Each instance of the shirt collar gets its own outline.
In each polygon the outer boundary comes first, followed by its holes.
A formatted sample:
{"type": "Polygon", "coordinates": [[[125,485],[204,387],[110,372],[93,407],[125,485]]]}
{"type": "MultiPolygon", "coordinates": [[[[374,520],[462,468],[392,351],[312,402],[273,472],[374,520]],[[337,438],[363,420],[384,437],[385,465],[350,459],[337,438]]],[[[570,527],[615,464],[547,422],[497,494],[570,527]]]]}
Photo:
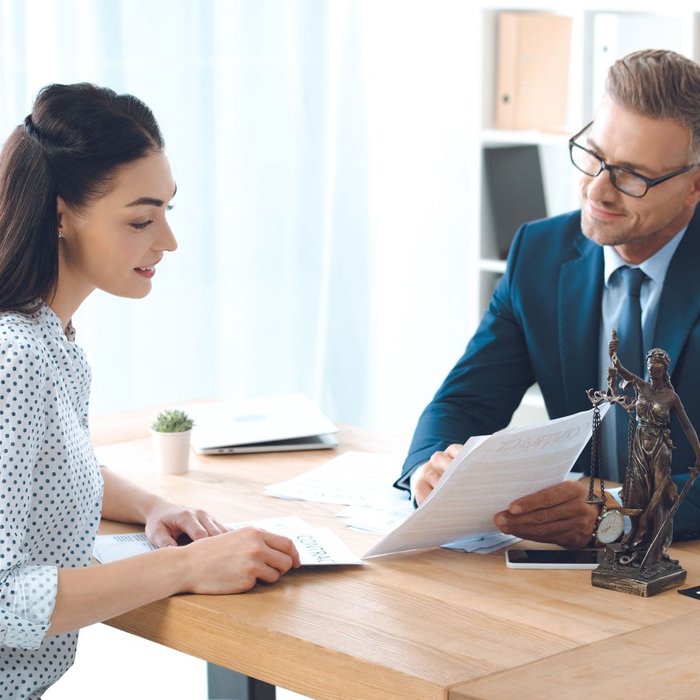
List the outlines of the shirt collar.
{"type": "Polygon", "coordinates": [[[43,302],[38,312],[40,317],[47,321],[49,325],[53,328],[56,333],[65,338],[70,342],[75,342],[76,332],[70,319],[64,332],[61,320],[48,304],[43,302]]]}
{"type": "MultiPolygon", "coordinates": [[[[637,266],[650,278],[658,284],[663,285],[669,264],[687,229],[687,224],[667,243],[653,255],[637,266]]],[[[610,283],[610,278],[618,268],[629,265],[621,257],[612,246],[603,246],[604,262],[604,280],[607,288],[610,283]]]]}

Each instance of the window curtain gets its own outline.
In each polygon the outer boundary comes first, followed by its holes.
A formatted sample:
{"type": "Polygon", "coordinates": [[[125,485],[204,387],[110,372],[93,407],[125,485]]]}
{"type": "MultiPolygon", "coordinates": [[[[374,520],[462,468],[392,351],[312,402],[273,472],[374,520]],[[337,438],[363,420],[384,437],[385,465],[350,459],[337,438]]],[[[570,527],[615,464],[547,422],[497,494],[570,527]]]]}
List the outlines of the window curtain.
{"type": "Polygon", "coordinates": [[[0,131],[3,139],[26,115],[39,88],[48,83],[89,81],[141,97],[153,110],[162,128],[178,191],[169,218],[180,247],[158,266],[151,295],[143,300],[121,299],[96,291],[79,310],[73,324],[93,366],[92,413],[101,413],[207,397],[238,398],[302,391],[335,420],[409,434],[419,413],[461,352],[474,326],[476,232],[472,174],[478,157],[480,50],[477,9],[462,1],[316,0],[0,0],[0,131]]]}

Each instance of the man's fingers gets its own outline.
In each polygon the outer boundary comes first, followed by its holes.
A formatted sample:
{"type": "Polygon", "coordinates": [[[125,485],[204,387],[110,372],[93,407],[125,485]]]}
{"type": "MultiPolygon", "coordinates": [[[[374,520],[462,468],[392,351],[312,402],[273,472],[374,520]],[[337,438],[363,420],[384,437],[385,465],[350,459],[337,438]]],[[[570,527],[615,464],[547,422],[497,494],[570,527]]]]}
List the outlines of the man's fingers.
{"type": "Polygon", "coordinates": [[[551,508],[543,508],[520,515],[514,514],[507,511],[497,514],[494,520],[495,524],[505,532],[514,532],[523,528],[530,528],[534,526],[541,526],[562,521],[577,520],[583,524],[593,520],[598,510],[583,501],[575,501],[571,500],[557,505],[551,508]]]}
{"type": "Polygon", "coordinates": [[[448,446],[445,452],[451,459],[454,459],[463,446],[462,444],[453,444],[448,446]]]}
{"type": "Polygon", "coordinates": [[[419,475],[415,483],[413,496],[419,506],[420,506],[430,493],[434,489],[447,468],[462,447],[460,444],[452,444],[447,447],[445,451],[434,452],[429,461],[420,468],[419,475]]]}
{"type": "Polygon", "coordinates": [[[553,543],[564,544],[563,540],[570,541],[582,539],[587,542],[590,538],[592,531],[584,527],[583,522],[577,518],[572,518],[540,523],[529,522],[512,524],[500,527],[502,532],[524,539],[553,543]]]}
{"type": "Polygon", "coordinates": [[[431,486],[434,488],[454,458],[461,448],[461,445],[454,444],[449,446],[445,452],[437,452],[433,454],[428,462],[423,467],[423,474],[431,486]]]}
{"type": "Polygon", "coordinates": [[[430,463],[425,465],[419,481],[425,481],[433,490],[437,485],[437,484],[444,473],[444,467],[437,467],[430,463]]]}
{"type": "Polygon", "coordinates": [[[510,513],[516,515],[527,513],[537,510],[551,508],[559,504],[579,499],[583,501],[586,493],[585,486],[577,481],[567,480],[559,484],[540,491],[536,493],[517,499],[510,504],[509,509],[510,513]]]}
{"type": "Polygon", "coordinates": [[[518,533],[517,536],[523,539],[542,542],[555,543],[567,547],[582,547],[586,545],[590,539],[592,532],[590,531],[585,532],[581,527],[580,521],[574,519],[559,521],[542,525],[535,525],[523,527],[518,533]]]}
{"type": "Polygon", "coordinates": [[[416,503],[420,506],[428,496],[433,489],[426,480],[419,479],[416,484],[414,496],[416,503]]]}
{"type": "Polygon", "coordinates": [[[420,474],[415,483],[415,489],[414,497],[420,506],[436,486],[444,472],[442,470],[434,468],[430,462],[423,466],[420,474]]]}
{"type": "Polygon", "coordinates": [[[542,509],[522,515],[515,515],[507,511],[503,511],[494,517],[494,523],[504,533],[525,539],[558,544],[565,547],[578,548],[586,546],[590,539],[593,532],[598,511],[595,507],[587,504],[582,500],[573,500],[548,509],[542,509]]]}

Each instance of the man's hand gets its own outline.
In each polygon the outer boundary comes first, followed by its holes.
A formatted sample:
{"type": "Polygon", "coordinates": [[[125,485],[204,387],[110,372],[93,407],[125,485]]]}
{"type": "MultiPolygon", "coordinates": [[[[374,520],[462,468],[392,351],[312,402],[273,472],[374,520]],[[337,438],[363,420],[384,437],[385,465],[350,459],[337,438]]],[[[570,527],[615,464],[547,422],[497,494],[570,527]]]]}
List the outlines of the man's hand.
{"type": "Polygon", "coordinates": [[[524,539],[557,544],[572,549],[584,548],[590,541],[599,512],[598,508],[585,502],[588,492],[586,486],[578,481],[566,480],[560,484],[516,500],[510,505],[508,510],[497,514],[494,519],[494,523],[503,533],[513,535],[524,539]]]}
{"type": "Polygon", "coordinates": [[[184,534],[193,541],[222,534],[229,529],[217,521],[205,511],[189,509],[161,499],[155,499],[146,516],[145,532],[152,544],[159,548],[177,545],[177,539],[184,534]]]}
{"type": "Polygon", "coordinates": [[[417,504],[420,506],[435,487],[454,457],[455,457],[463,445],[458,444],[452,444],[444,451],[434,452],[429,461],[421,467],[416,478],[415,486],[413,494],[417,504]]]}

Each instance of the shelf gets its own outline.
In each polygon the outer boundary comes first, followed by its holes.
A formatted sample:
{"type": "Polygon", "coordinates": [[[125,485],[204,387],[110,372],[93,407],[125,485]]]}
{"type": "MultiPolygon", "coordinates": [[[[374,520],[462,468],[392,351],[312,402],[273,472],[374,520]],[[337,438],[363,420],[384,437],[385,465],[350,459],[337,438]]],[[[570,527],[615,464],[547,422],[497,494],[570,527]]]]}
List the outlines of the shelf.
{"type": "Polygon", "coordinates": [[[505,274],[507,262],[508,261],[499,259],[480,259],[479,262],[479,270],[487,272],[493,272],[501,274],[505,274]]]}

